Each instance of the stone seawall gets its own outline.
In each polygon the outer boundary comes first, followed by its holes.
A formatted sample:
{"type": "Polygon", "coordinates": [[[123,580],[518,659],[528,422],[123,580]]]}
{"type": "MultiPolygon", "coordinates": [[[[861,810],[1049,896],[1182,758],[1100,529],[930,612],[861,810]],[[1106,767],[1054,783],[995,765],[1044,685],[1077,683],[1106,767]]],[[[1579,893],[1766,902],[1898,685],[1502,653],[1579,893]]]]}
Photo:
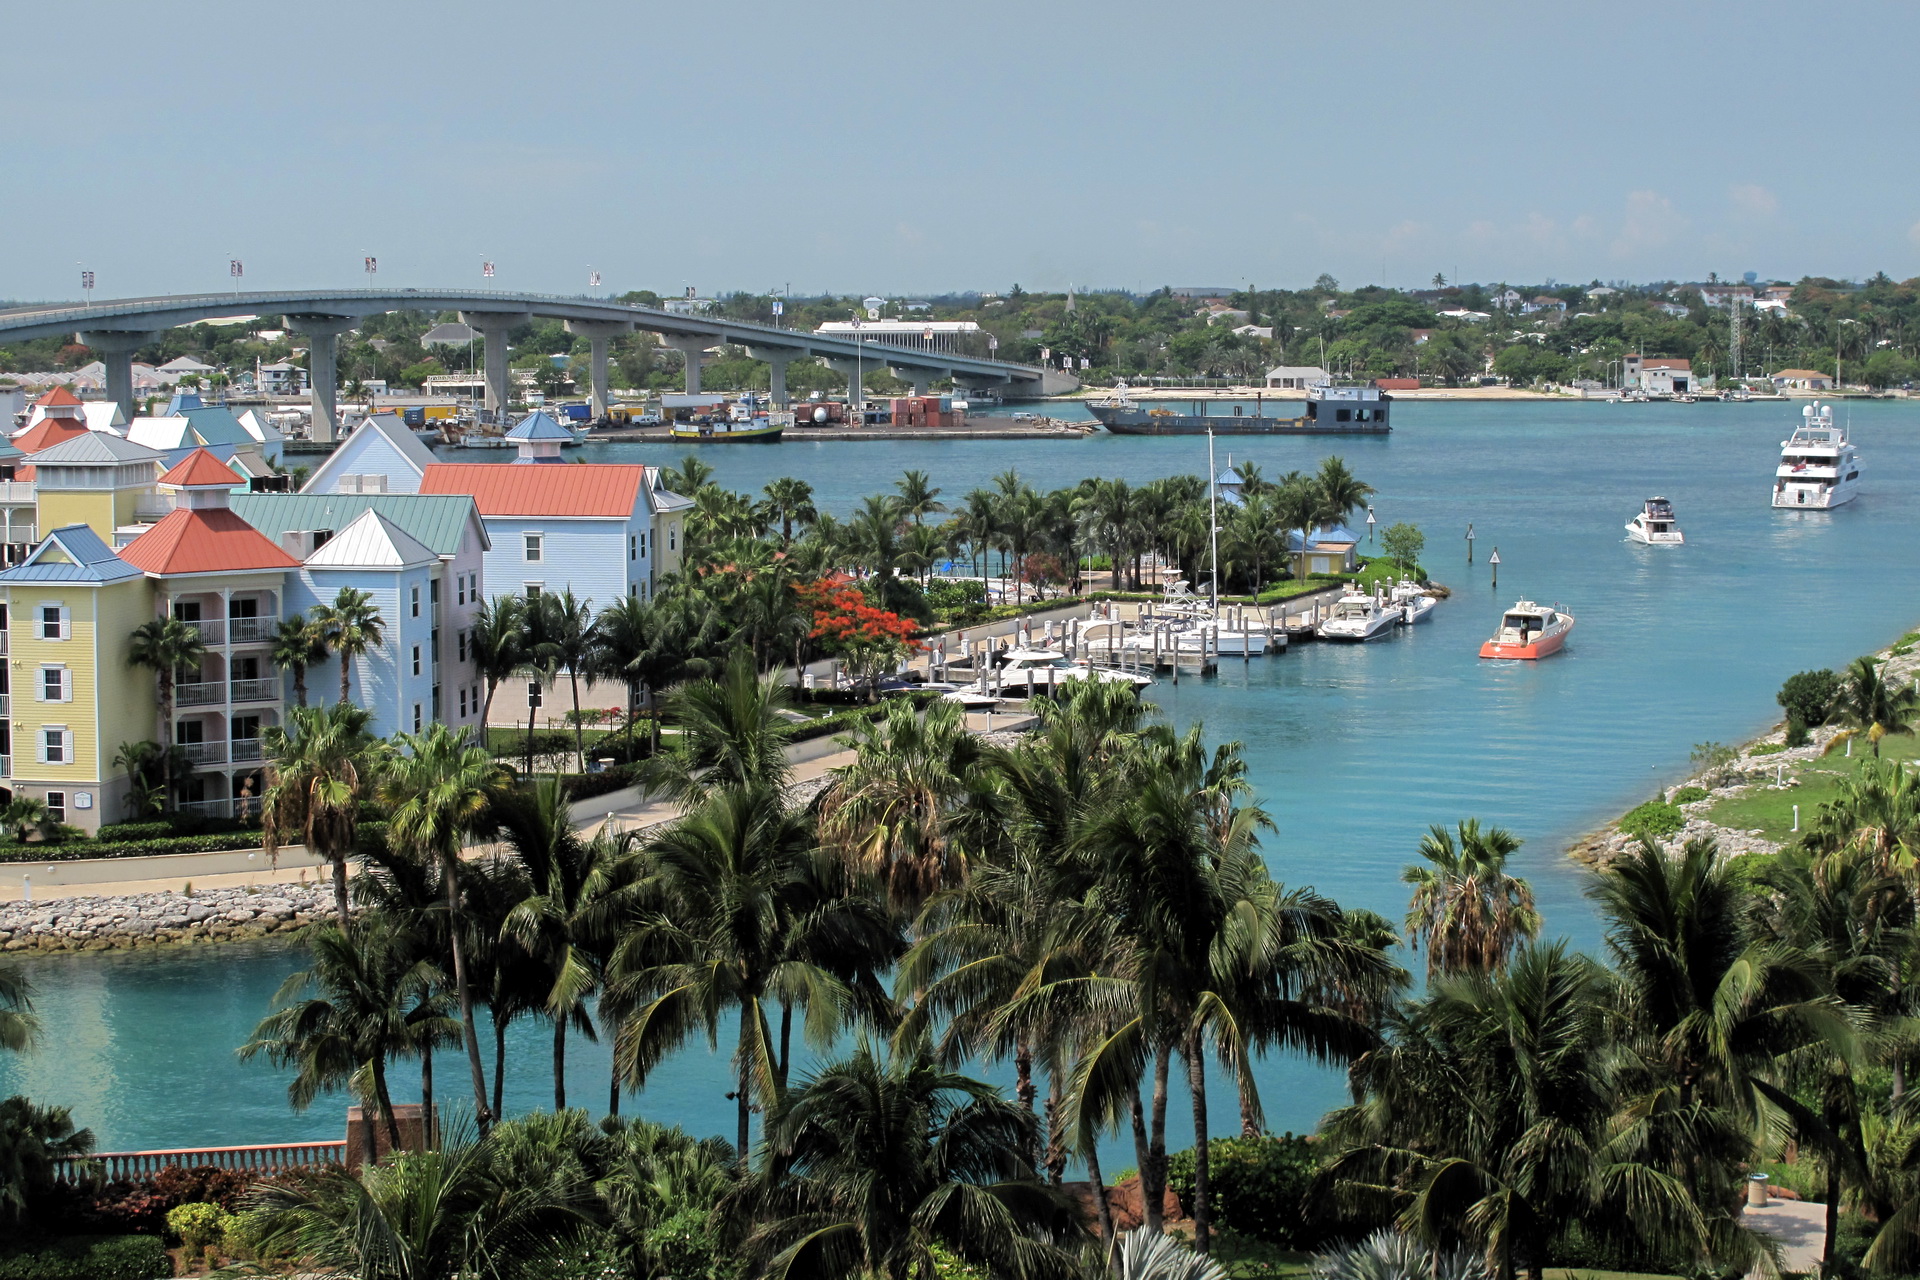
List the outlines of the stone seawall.
{"type": "Polygon", "coordinates": [[[113,897],[79,897],[36,903],[17,902],[0,906],[0,948],[7,952],[129,949],[138,946],[250,938],[296,929],[332,913],[331,885],[311,885],[278,885],[201,890],[189,894],[170,892],[113,897]]]}

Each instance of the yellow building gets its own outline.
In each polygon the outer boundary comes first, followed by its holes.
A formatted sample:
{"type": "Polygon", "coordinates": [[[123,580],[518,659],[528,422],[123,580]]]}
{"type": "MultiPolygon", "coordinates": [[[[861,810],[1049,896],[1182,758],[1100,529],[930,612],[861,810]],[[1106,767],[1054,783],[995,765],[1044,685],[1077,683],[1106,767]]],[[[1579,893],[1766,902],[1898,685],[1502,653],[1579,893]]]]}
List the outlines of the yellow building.
{"type": "Polygon", "coordinates": [[[55,445],[31,457],[40,529],[51,529],[78,523],[87,525],[111,547],[125,540],[146,523],[163,516],[173,505],[158,495],[155,488],[166,455],[105,432],[88,432],[55,445]]]}
{"type": "Polygon", "coordinates": [[[89,524],[70,524],[52,530],[21,564],[0,573],[0,603],[5,609],[6,681],[0,763],[13,794],[43,799],[53,819],[91,832],[126,815],[129,782],[125,769],[113,764],[122,744],[154,739],[158,727],[152,675],[129,665],[130,637],[135,628],[153,616],[153,588],[140,569],[120,559],[89,524]]]}

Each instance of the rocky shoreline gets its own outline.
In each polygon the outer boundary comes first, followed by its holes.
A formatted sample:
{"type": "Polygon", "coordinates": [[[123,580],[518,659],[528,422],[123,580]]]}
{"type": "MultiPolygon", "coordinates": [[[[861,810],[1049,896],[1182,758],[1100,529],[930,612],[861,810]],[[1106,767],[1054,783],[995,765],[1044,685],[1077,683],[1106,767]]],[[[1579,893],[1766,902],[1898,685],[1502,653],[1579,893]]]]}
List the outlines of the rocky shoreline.
{"type": "Polygon", "coordinates": [[[0,905],[0,950],[7,952],[94,951],[246,939],[293,932],[332,913],[331,887],[323,883],[310,886],[291,884],[116,896],[78,897],[36,903],[18,902],[0,905]]]}
{"type": "MultiPolygon", "coordinates": [[[[1694,838],[1714,838],[1723,852],[1733,856],[1779,853],[1784,845],[1766,838],[1763,831],[1734,829],[1707,822],[1705,814],[1721,800],[1751,792],[1756,787],[1790,791],[1800,784],[1792,769],[1820,758],[1829,742],[1842,730],[1835,725],[1810,729],[1808,743],[1798,748],[1785,748],[1785,726],[1782,722],[1765,734],[1742,745],[1733,761],[1684,779],[1660,790],[1660,797],[1671,802],[1674,795],[1688,786],[1705,789],[1706,796],[1677,806],[1687,821],[1681,830],[1657,843],[1672,853],[1694,838]],[[1759,747],[1771,748],[1758,757],[1752,753],[1759,747]]],[[[1620,832],[1618,820],[1582,837],[1567,849],[1570,856],[1589,865],[1603,866],[1636,844],[1637,838],[1620,832]]],[[[1872,655],[1883,665],[1882,677],[1890,683],[1903,683],[1920,677],[1920,650],[1896,655],[1892,645],[1872,655]]]]}

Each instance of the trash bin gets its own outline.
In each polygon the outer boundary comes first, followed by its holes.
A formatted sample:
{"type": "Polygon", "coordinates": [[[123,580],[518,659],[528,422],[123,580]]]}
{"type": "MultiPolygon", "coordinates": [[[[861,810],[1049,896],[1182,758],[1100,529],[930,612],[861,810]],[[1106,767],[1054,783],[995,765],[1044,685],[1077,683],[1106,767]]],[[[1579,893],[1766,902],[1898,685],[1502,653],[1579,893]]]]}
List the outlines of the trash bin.
{"type": "Polygon", "coordinates": [[[1770,1180],[1769,1175],[1762,1173],[1754,1173],[1747,1176],[1747,1205],[1751,1207],[1765,1207],[1768,1202],[1768,1187],[1770,1180]]]}

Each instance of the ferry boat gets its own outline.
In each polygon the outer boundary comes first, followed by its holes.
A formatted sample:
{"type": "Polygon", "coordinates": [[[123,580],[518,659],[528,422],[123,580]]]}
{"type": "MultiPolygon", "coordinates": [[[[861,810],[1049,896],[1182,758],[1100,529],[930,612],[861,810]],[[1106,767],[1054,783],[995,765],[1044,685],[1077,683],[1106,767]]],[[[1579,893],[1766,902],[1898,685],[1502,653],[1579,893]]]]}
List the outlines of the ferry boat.
{"type": "Polygon", "coordinates": [[[1208,414],[1206,401],[1199,402],[1199,413],[1182,413],[1162,408],[1148,408],[1119,389],[1107,399],[1088,402],[1088,409],[1110,433],[1131,435],[1268,434],[1295,435],[1382,435],[1390,432],[1389,411],[1392,396],[1373,386],[1319,386],[1310,388],[1302,417],[1266,416],[1260,395],[1256,392],[1254,413],[1248,416],[1237,404],[1231,413],[1208,414]]]}
{"type": "Polygon", "coordinates": [[[1648,499],[1641,510],[1624,525],[1629,540],[1648,545],[1683,545],[1684,536],[1675,523],[1674,511],[1668,499],[1656,496],[1648,499]]]}
{"type": "Polygon", "coordinates": [[[1317,634],[1322,640],[1360,642],[1374,640],[1388,633],[1404,619],[1404,609],[1385,607],[1375,596],[1358,592],[1350,592],[1337,599],[1330,614],[1318,627],[1317,634]]]}
{"type": "Polygon", "coordinates": [[[1505,613],[1499,631],[1482,645],[1479,654],[1480,658],[1538,659],[1560,651],[1574,626],[1574,617],[1560,610],[1558,606],[1541,606],[1531,601],[1520,601],[1505,613]]]}
{"type": "Polygon", "coordinates": [[[716,421],[703,417],[687,422],[675,421],[670,425],[671,439],[694,442],[778,442],[787,427],[793,425],[795,415],[790,411],[768,412],[730,415],[727,419],[716,421]]]}
{"type": "Polygon", "coordinates": [[[1803,407],[1803,423],[1783,445],[1772,498],[1774,508],[1832,509],[1857,497],[1859,473],[1858,458],[1845,427],[1834,424],[1832,406],[1815,403],[1803,407]]]}

